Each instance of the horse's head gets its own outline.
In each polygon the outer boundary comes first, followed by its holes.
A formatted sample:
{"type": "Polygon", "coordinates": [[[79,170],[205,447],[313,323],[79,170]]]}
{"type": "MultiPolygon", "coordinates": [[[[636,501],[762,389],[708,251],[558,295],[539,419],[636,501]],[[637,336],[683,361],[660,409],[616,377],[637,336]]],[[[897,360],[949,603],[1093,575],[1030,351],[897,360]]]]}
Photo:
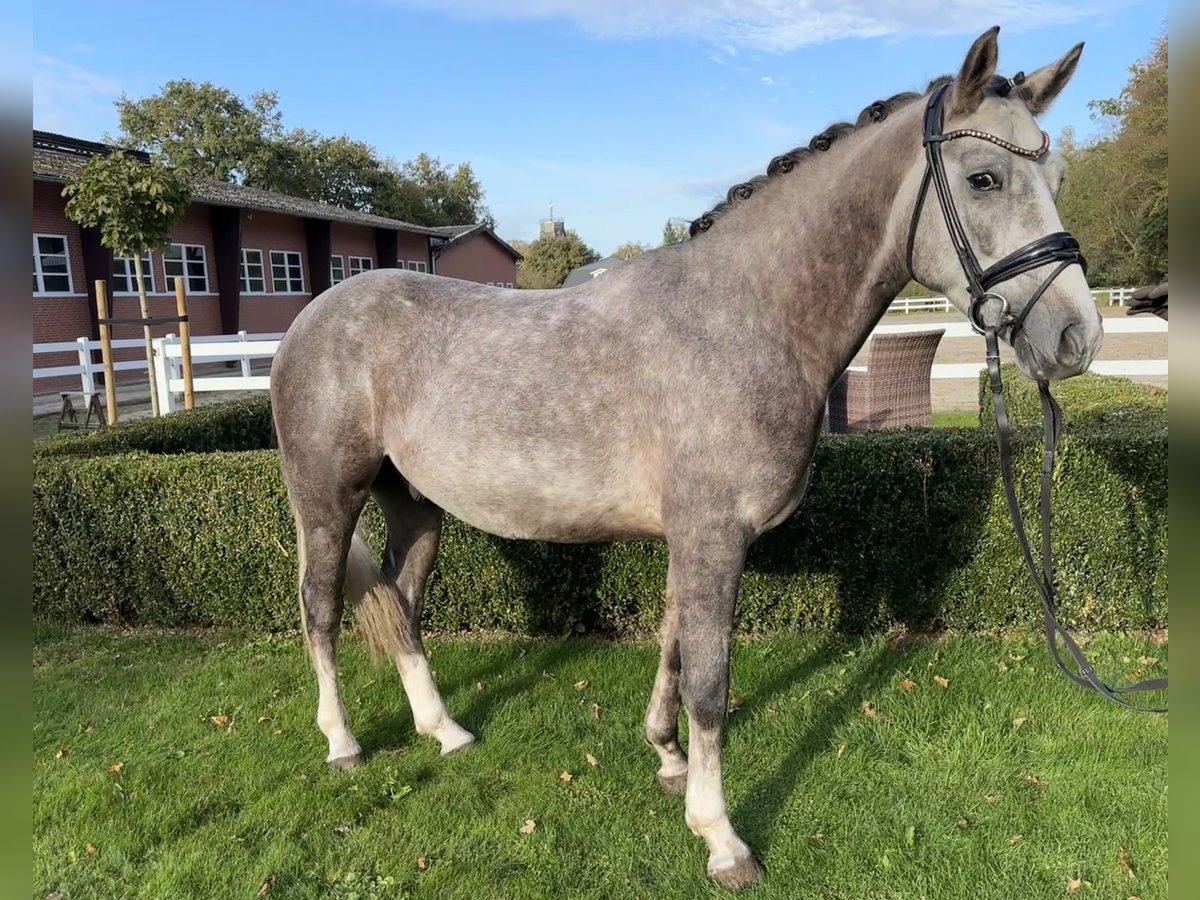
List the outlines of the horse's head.
{"type": "Polygon", "coordinates": [[[1000,337],[1013,346],[1020,369],[1033,379],[1058,380],[1086,372],[1101,345],[1103,332],[1099,311],[1089,289],[1077,244],[1064,230],[1055,204],[1065,171],[1061,157],[1049,151],[1048,140],[1034,118],[1048,108],[1073,75],[1083,44],[1077,45],[1060,59],[1025,76],[996,77],[998,28],[992,28],[973,43],[956,78],[940,92],[935,90],[925,114],[926,151],[907,177],[915,211],[911,227],[910,267],[914,278],[931,289],[942,292],[979,327],[994,325],[1000,337]]]}

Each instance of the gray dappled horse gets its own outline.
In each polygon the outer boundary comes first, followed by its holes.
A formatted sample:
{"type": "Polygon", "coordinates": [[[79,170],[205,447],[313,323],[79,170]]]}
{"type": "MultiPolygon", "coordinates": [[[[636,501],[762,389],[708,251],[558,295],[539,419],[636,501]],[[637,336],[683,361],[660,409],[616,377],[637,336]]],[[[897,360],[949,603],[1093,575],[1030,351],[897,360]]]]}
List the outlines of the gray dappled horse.
{"type": "MultiPolygon", "coordinates": [[[[670,549],[661,656],[645,720],[645,737],[659,756],[658,780],[665,790],[686,794],[686,823],[709,847],[708,873],[733,888],[756,880],[759,866],[727,818],[721,767],[733,611],[748,545],[791,515],[801,502],[828,392],[910,276],[967,312],[971,297],[938,203],[916,203],[925,190],[922,119],[929,93],[945,85],[945,125],[981,138],[947,141],[942,148],[951,199],[981,266],[1062,227],[1055,204],[1064,169],[1035,122],[1073,75],[1083,45],[1021,79],[996,77],[998,27],[974,42],[957,76],[869,105],[854,124],[840,123],[771,162],[766,175],[732,188],[726,201],[694,222],[691,240],[645,253],[598,280],[565,290],[508,290],[398,270],[376,270],[350,278],[315,299],[296,318],[273,361],[271,391],[283,472],[297,524],[302,618],[319,687],[317,723],[329,742],[328,763],[345,769],[362,763],[362,752],[349,727],[338,681],[336,651],[344,598],[352,602],[372,649],[395,659],[420,734],[436,737],[445,755],[475,740],[447,713],[424,653],[419,629],[425,583],[435,562],[444,511],[495,536],[556,542],[661,539],[670,549]],[[375,497],[388,523],[387,549],[381,565],[355,527],[369,495],[375,497]],[[690,719],[687,754],[677,741],[680,702],[690,719]]],[[[1023,372],[1034,379],[1058,380],[1086,371],[1102,341],[1102,324],[1081,266],[1069,265],[1048,287],[1017,338],[1006,332],[1023,372]]],[[[1018,313],[1042,282],[1042,274],[1031,270],[1006,280],[1003,290],[1018,313]]]]}

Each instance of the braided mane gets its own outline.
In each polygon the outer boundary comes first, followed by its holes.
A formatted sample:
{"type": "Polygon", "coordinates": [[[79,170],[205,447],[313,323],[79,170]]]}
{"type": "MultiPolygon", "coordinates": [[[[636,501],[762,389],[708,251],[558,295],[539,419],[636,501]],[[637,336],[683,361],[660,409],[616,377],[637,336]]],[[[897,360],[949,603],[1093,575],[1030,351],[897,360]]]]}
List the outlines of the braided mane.
{"type": "MultiPolygon", "coordinates": [[[[859,128],[883,121],[896,111],[924,97],[953,80],[952,76],[940,76],[929,83],[923,93],[903,92],[870,104],[859,115],[855,123],[837,122],[812,138],[807,146],[800,146],[773,158],[767,166],[767,171],[729,189],[725,199],[690,223],[689,236],[694,237],[711,229],[716,221],[735,204],[746,200],[764,184],[791,171],[813,154],[827,151],[840,139],[859,128]]],[[[988,93],[1006,97],[1013,87],[1022,83],[1023,75],[1019,74],[1013,80],[996,74],[988,87],[988,93]]]]}

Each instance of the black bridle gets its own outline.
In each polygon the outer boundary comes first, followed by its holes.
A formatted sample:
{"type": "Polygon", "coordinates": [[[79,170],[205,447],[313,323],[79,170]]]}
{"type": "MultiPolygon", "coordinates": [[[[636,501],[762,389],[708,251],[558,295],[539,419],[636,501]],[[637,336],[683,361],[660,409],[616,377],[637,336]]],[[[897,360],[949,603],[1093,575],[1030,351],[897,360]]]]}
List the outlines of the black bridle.
{"type": "MultiPolygon", "coordinates": [[[[973,129],[943,132],[944,103],[949,83],[932,93],[924,115],[923,140],[927,165],[912,216],[906,258],[910,275],[917,227],[930,183],[934,184],[945,223],[967,280],[971,299],[967,316],[974,330],[985,337],[987,363],[995,409],[999,454],[1009,510],[1026,565],[1043,604],[1045,635],[1055,664],[1069,679],[1082,687],[1094,689],[1108,700],[1137,711],[1166,712],[1166,707],[1137,706],[1128,702],[1120,695],[1167,688],[1167,678],[1147,680],[1129,686],[1113,687],[1101,680],[1073,637],[1058,623],[1050,539],[1052,478],[1055,450],[1062,431],[1061,411],[1045,380],[1038,381],[1044,420],[1044,453],[1041,482],[1042,567],[1040,573],[1034,561],[1019,510],[1011,468],[1010,427],[1004,401],[1000,367],[998,331],[1008,329],[1008,343],[1013,344],[1028,315],[1056,277],[1070,265],[1079,264],[1086,274],[1087,264],[1077,240],[1068,232],[1056,232],[1037,239],[982,270],[956,211],[942,155],[942,143],[964,137],[982,139],[1026,158],[1038,160],[1049,151],[1049,136],[1043,131],[1042,145],[1034,150],[1020,147],[989,133],[973,129]],[[997,284],[1051,263],[1058,263],[1015,317],[1006,298],[993,289],[997,284]],[[987,325],[983,320],[984,306],[992,299],[1000,302],[998,322],[987,325]],[[1080,669],[1075,673],[1064,663],[1057,641],[1060,636],[1080,669]]],[[[1025,76],[1017,74],[1008,86],[1019,85],[1025,76]]]]}

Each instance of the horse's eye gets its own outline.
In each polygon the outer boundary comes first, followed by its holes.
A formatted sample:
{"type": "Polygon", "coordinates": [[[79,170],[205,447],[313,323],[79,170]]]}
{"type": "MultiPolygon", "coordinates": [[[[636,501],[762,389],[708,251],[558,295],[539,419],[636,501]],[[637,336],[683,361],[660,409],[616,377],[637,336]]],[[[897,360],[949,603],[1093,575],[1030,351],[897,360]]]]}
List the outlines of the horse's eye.
{"type": "Polygon", "coordinates": [[[968,177],[968,181],[972,189],[980,192],[993,190],[999,187],[999,183],[991,173],[987,172],[983,172],[973,174],[968,177]]]}

